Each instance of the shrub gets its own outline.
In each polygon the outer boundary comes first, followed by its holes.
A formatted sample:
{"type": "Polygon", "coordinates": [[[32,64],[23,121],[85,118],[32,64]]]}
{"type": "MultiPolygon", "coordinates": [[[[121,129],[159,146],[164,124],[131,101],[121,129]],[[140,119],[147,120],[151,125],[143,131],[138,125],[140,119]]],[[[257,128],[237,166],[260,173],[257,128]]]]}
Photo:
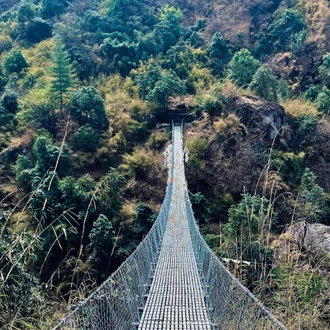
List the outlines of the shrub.
{"type": "Polygon", "coordinates": [[[22,53],[20,49],[15,49],[11,51],[4,57],[3,64],[3,66],[6,71],[7,75],[14,73],[19,73],[24,69],[28,67],[28,65],[25,58],[22,53]]]}
{"type": "Polygon", "coordinates": [[[225,108],[227,101],[224,95],[221,94],[219,95],[206,94],[196,99],[196,105],[197,111],[199,110],[204,111],[211,115],[212,116],[218,116],[222,113],[225,108]]]}
{"type": "Polygon", "coordinates": [[[330,110],[330,90],[325,86],[324,85],[321,91],[318,95],[315,101],[315,102],[317,105],[319,111],[323,112],[326,116],[329,114],[330,110]]]}
{"type": "Polygon", "coordinates": [[[196,138],[189,140],[187,143],[187,148],[189,151],[189,156],[188,165],[193,167],[196,170],[200,170],[203,166],[203,159],[205,158],[207,151],[208,144],[206,139],[204,138],[196,138]]]}
{"type": "Polygon", "coordinates": [[[151,134],[147,142],[147,146],[151,149],[159,150],[164,147],[165,143],[169,141],[169,134],[164,132],[156,132],[151,134]]]}
{"type": "Polygon", "coordinates": [[[74,143],[75,147],[76,148],[82,151],[88,152],[92,151],[91,152],[95,151],[98,147],[99,143],[99,136],[98,132],[94,129],[88,124],[83,126],[75,133],[75,139],[74,143]]]}
{"type": "Polygon", "coordinates": [[[199,192],[198,193],[190,195],[190,199],[196,219],[200,224],[205,223],[209,221],[210,211],[209,207],[208,202],[205,196],[199,192]]]}
{"type": "Polygon", "coordinates": [[[131,155],[127,154],[123,156],[123,162],[120,166],[120,169],[127,175],[137,180],[142,179],[151,178],[155,176],[155,171],[159,164],[159,156],[154,152],[148,149],[137,149],[131,155]]]}
{"type": "Polygon", "coordinates": [[[242,194],[242,198],[239,204],[230,206],[228,213],[228,222],[224,228],[224,232],[230,239],[241,238],[250,242],[251,242],[261,237],[265,238],[265,234],[274,223],[276,219],[276,214],[271,210],[269,202],[266,198],[258,196],[252,196],[249,194],[242,194]]]}

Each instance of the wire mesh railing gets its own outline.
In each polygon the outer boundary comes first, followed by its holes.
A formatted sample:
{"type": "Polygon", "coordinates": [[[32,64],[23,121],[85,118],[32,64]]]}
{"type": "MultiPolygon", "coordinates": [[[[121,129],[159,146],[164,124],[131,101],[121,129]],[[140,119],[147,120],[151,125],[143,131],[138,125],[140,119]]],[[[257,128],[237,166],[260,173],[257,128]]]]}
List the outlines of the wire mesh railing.
{"type": "Polygon", "coordinates": [[[161,209],[153,226],[145,238],[137,248],[115,272],[96,290],[85,300],[80,303],[71,313],[56,326],[52,330],[130,330],[135,328],[134,324],[138,324],[141,316],[141,310],[145,304],[146,296],[152,280],[152,276],[157,263],[159,251],[162,244],[162,240],[168,217],[170,202],[172,191],[172,169],[170,169],[169,174],[165,197],[161,209]]]}
{"type": "MultiPolygon", "coordinates": [[[[133,253],[99,288],[80,304],[63,320],[52,330],[126,330],[137,329],[147,298],[158,259],[169,214],[171,199],[176,197],[172,196],[173,182],[173,166],[169,166],[169,174],[166,193],[159,215],[149,233],[133,253]]],[[[182,212],[186,212],[193,250],[203,288],[205,303],[211,324],[213,330],[221,329],[225,330],[234,329],[248,330],[252,329],[261,330],[286,329],[260,301],[231,274],[210,249],[202,237],[195,220],[184,177],[184,172],[182,171],[184,190],[184,196],[182,212]]],[[[183,329],[193,329],[187,324],[183,329]]],[[[182,148],[182,139],[178,145],[182,148]]]]}
{"type": "Polygon", "coordinates": [[[286,329],[286,327],[279,321],[273,315],[255,296],[234,277],[207,245],[200,232],[194,217],[191,203],[188,195],[187,184],[185,193],[186,197],[186,209],[195,258],[199,267],[200,276],[202,280],[205,297],[205,301],[214,330],[219,329],[244,329],[265,330],[286,329]]]}

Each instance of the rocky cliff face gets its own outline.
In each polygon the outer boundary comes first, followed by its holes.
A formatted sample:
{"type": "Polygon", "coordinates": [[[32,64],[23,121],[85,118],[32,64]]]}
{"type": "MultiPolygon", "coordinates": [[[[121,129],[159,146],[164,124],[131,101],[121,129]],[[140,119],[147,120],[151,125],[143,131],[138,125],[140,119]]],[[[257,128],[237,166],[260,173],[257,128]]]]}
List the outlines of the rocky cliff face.
{"type": "Polygon", "coordinates": [[[299,57],[294,56],[291,52],[281,53],[275,54],[268,62],[268,64],[271,68],[275,75],[289,82],[292,87],[292,91],[295,95],[299,95],[300,92],[305,91],[309,84],[316,79],[318,75],[317,68],[321,62],[321,57],[316,54],[317,46],[312,44],[308,44],[310,45],[306,45],[306,49],[305,53],[306,55],[299,57]]]}

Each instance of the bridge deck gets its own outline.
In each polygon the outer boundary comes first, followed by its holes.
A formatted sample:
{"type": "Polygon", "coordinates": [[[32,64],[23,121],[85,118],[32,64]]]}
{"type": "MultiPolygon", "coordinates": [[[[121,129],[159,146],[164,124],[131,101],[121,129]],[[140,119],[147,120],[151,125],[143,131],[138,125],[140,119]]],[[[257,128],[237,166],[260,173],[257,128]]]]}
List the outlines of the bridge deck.
{"type": "Polygon", "coordinates": [[[211,329],[209,318],[204,299],[204,294],[194,254],[189,230],[184,197],[185,182],[181,132],[181,127],[174,125],[173,136],[174,159],[173,182],[173,188],[168,221],[164,236],[163,241],[149,294],[138,329],[140,330],[155,329],[181,329],[192,330],[203,329],[207,330],[211,329]]]}

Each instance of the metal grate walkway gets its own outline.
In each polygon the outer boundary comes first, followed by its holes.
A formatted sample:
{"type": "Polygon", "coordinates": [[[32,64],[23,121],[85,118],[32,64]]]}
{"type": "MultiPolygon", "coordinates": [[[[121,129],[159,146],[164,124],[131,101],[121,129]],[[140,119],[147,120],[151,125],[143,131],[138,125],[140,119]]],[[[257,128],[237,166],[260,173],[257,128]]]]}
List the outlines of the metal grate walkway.
{"type": "Polygon", "coordinates": [[[140,330],[155,329],[189,329],[193,330],[202,329],[209,330],[211,327],[204,299],[204,294],[194,254],[187,217],[185,195],[185,186],[181,130],[181,126],[174,126],[173,131],[173,151],[174,157],[173,162],[174,166],[173,173],[173,187],[168,220],[158,261],[148,297],[138,329],[140,330]]]}
{"type": "Polygon", "coordinates": [[[96,290],[87,298],[76,306],[53,330],[155,330],[159,329],[170,330],[269,330],[286,329],[262,303],[229,272],[207,245],[200,233],[194,217],[188,194],[184,172],[182,142],[182,127],[173,125],[173,144],[172,153],[168,150],[169,175],[164,201],[156,221],[150,231],[131,256],[96,290]]]}

